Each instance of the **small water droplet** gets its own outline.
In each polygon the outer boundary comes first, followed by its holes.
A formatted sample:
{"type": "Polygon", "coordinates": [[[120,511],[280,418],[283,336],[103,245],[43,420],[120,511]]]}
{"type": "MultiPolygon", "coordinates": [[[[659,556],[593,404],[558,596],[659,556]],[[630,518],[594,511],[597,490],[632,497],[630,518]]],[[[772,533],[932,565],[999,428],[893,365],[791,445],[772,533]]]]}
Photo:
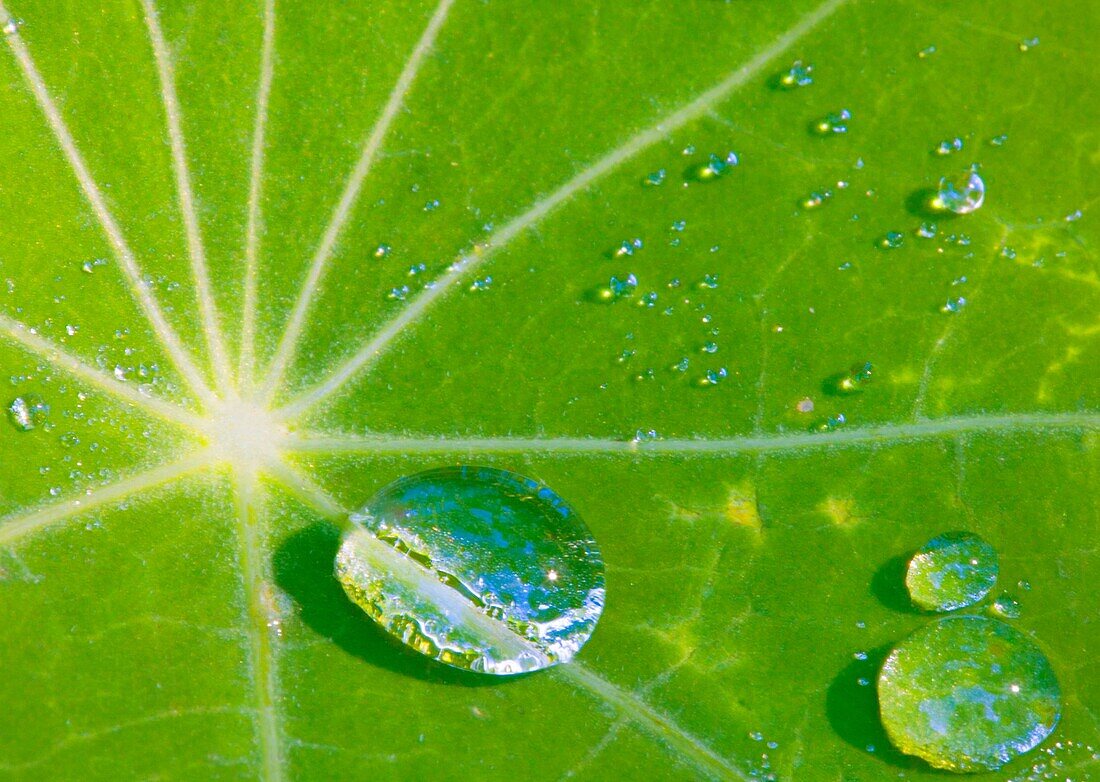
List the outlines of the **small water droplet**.
{"type": "Polygon", "coordinates": [[[719,279],[717,274],[709,273],[704,275],[699,284],[699,288],[712,289],[716,289],[719,284],[719,279]]]}
{"type": "Polygon", "coordinates": [[[613,257],[622,257],[633,256],[637,250],[643,249],[644,244],[642,238],[636,238],[622,241],[614,248],[610,254],[613,257]]]}
{"type": "Polygon", "coordinates": [[[1,28],[4,35],[13,35],[18,32],[19,27],[24,23],[21,19],[12,18],[8,18],[3,24],[2,28],[1,28]]]}
{"type": "Polygon", "coordinates": [[[610,301],[618,300],[632,296],[637,288],[638,282],[635,274],[629,274],[624,277],[612,276],[609,281],[608,286],[600,291],[600,298],[610,301]]]}
{"type": "Polygon", "coordinates": [[[795,60],[789,69],[778,75],[777,82],[780,87],[790,90],[811,85],[813,82],[813,65],[808,63],[804,63],[800,60],[795,60]]]}
{"type": "Polygon", "coordinates": [[[1014,597],[1007,593],[1002,593],[993,602],[990,606],[990,612],[1002,618],[1011,619],[1016,619],[1020,617],[1021,613],[1021,607],[1019,601],[1014,597]]]}
{"type": "Polygon", "coordinates": [[[877,241],[878,246],[883,249],[895,249],[901,247],[904,242],[904,236],[901,232],[895,231],[889,231],[877,241]]]}
{"type": "Polygon", "coordinates": [[[984,181],[978,172],[971,169],[956,177],[945,177],[941,178],[936,194],[932,200],[931,206],[938,211],[949,211],[956,214],[963,215],[972,213],[983,205],[985,194],[985,185],[984,181]]]}
{"type": "Polygon", "coordinates": [[[382,243],[377,246],[373,252],[373,257],[380,259],[387,256],[391,253],[392,247],[388,244],[382,243]]]}
{"type": "Polygon", "coordinates": [[[702,347],[702,352],[709,354],[713,354],[718,351],[718,347],[717,343],[711,341],[707,341],[702,347]]]}
{"type": "Polygon", "coordinates": [[[833,416],[830,416],[810,426],[810,432],[826,433],[835,431],[843,426],[847,423],[846,417],[842,412],[833,416]]]}
{"type": "Polygon", "coordinates": [[[473,292],[481,292],[489,290],[493,283],[493,279],[490,275],[485,277],[474,280],[469,287],[469,290],[473,292]]]}
{"type": "Polygon", "coordinates": [[[711,182],[723,177],[730,169],[737,166],[740,161],[737,153],[732,151],[723,157],[716,154],[711,154],[706,162],[689,167],[685,175],[685,179],[697,182],[711,182]]]}
{"type": "Polygon", "coordinates": [[[501,675],[532,671],[570,660],[591,636],[604,604],[604,569],[598,547],[586,525],[563,499],[542,483],[511,472],[485,467],[451,467],[420,473],[399,480],[382,489],[352,519],[336,558],[336,575],[348,596],[383,628],[415,650],[454,667],[501,675]]]}
{"type": "Polygon", "coordinates": [[[916,231],[917,236],[921,238],[934,238],[937,233],[937,226],[935,223],[927,222],[923,222],[916,231]]]}
{"type": "Polygon", "coordinates": [[[20,431],[30,431],[46,423],[50,409],[47,403],[39,396],[35,394],[28,394],[16,398],[9,404],[8,411],[9,421],[20,431]]]}
{"type": "Polygon", "coordinates": [[[1019,42],[1018,47],[1019,51],[1026,52],[1038,46],[1040,42],[1039,37],[1030,37],[1019,42]]]}
{"type": "Polygon", "coordinates": [[[441,203],[438,199],[432,199],[427,201],[423,207],[423,211],[428,212],[432,212],[436,210],[440,207],[441,203]]]}
{"type": "Polygon", "coordinates": [[[408,297],[410,290],[409,285],[403,285],[392,288],[386,296],[386,299],[390,301],[405,301],[408,297]]]}
{"type": "Polygon", "coordinates": [[[925,543],[911,559],[906,572],[906,587],[915,606],[927,611],[949,611],[970,606],[984,598],[995,585],[998,573],[998,560],[996,552],[988,542],[971,532],[960,531],[940,534],[925,543]]]}
{"type": "Polygon", "coordinates": [[[963,140],[958,137],[953,137],[955,138],[940,141],[934,151],[936,155],[945,156],[963,150],[963,140]]]}
{"type": "Polygon", "coordinates": [[[800,206],[804,209],[815,209],[823,205],[825,201],[832,197],[832,193],[829,189],[824,191],[816,191],[811,193],[800,201],[800,206]]]}
{"type": "Polygon", "coordinates": [[[996,147],[1001,147],[1007,142],[1008,138],[1008,134],[1000,134],[990,139],[989,142],[990,145],[996,147]]]}
{"type": "Polygon", "coordinates": [[[959,313],[967,304],[967,298],[959,296],[957,297],[949,298],[940,308],[940,312],[947,314],[959,313]]]}
{"type": "Polygon", "coordinates": [[[865,362],[854,365],[846,371],[829,377],[823,384],[824,390],[828,393],[846,396],[860,393],[869,385],[873,377],[874,369],[871,362],[865,362]]]}
{"type": "Polygon", "coordinates": [[[937,50],[935,45],[930,45],[920,50],[917,54],[918,58],[922,59],[926,59],[936,53],[937,50]]]}
{"type": "Polygon", "coordinates": [[[717,385],[728,376],[728,371],[724,366],[716,369],[708,369],[698,383],[704,387],[709,387],[717,385]]]}
{"type": "Polygon", "coordinates": [[[829,113],[820,119],[812,123],[812,129],[817,135],[826,136],[838,134],[845,134],[848,130],[848,124],[851,118],[851,112],[847,109],[842,109],[838,111],[829,113]]]}
{"type": "Polygon", "coordinates": [[[1014,758],[1033,749],[1050,735],[1059,719],[1061,708],[1060,688],[1048,658],[1028,637],[1001,621],[980,616],[954,616],[929,623],[898,644],[884,662],[877,682],[881,719],[891,741],[904,753],[918,756],[936,768],[959,772],[997,771],[1014,758]]]}
{"type": "Polygon", "coordinates": [[[667,173],[665,169],[662,168],[648,174],[642,181],[643,185],[649,187],[661,186],[665,181],[667,177],[667,173]]]}

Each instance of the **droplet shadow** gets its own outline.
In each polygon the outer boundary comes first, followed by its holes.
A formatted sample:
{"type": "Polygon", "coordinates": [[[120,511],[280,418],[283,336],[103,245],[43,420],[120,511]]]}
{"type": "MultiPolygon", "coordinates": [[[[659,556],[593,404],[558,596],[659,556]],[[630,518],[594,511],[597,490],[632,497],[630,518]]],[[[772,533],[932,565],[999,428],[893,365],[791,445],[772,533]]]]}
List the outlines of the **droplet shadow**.
{"type": "Polygon", "coordinates": [[[922,613],[914,607],[905,584],[906,571],[913,552],[904,554],[895,556],[887,560],[872,576],[870,588],[872,595],[888,608],[901,613],[912,614],[922,613]]]}
{"type": "Polygon", "coordinates": [[[284,541],[274,555],[274,573],[276,584],[294,600],[306,625],[350,654],[373,666],[423,680],[450,685],[469,687],[498,686],[525,676],[493,676],[465,671],[444,665],[411,650],[389,635],[348,599],[332,571],[340,540],[340,532],[333,524],[317,523],[296,532],[284,541]]]}
{"type": "Polygon", "coordinates": [[[876,683],[879,670],[892,646],[884,645],[868,652],[865,660],[853,660],[834,678],[826,692],[826,714],[832,728],[844,742],[895,768],[931,770],[929,766],[920,759],[906,755],[892,745],[881,722],[876,683]],[[861,679],[869,683],[860,684],[861,679]]]}

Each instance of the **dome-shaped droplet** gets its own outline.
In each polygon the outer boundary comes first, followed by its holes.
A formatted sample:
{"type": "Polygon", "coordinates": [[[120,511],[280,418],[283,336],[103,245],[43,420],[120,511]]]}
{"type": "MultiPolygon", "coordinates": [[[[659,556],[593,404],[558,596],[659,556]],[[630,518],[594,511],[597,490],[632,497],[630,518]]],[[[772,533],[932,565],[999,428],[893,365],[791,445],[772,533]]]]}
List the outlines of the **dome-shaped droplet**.
{"type": "Polygon", "coordinates": [[[976,171],[970,170],[957,177],[945,177],[941,178],[936,194],[932,201],[933,208],[942,211],[948,211],[961,215],[972,213],[983,205],[985,193],[985,182],[976,171]]]}
{"type": "Polygon", "coordinates": [[[932,538],[910,560],[906,575],[906,585],[914,605],[926,611],[949,611],[970,606],[984,598],[995,585],[998,573],[998,560],[996,552],[990,544],[978,536],[968,532],[948,532],[932,538]]]}
{"type": "Polygon", "coordinates": [[[12,424],[20,431],[30,431],[45,423],[49,415],[49,406],[42,398],[35,394],[28,394],[14,399],[8,407],[8,417],[12,424]]]}
{"type": "Polygon", "coordinates": [[[382,489],[352,520],[336,558],[336,574],[349,597],[384,628],[417,651],[453,666],[493,674],[511,674],[536,670],[571,659],[592,634],[604,604],[604,568],[598,547],[586,525],[556,493],[537,481],[510,472],[484,467],[456,467],[433,470],[403,478],[382,489]]]}
{"type": "Polygon", "coordinates": [[[1015,757],[1034,748],[1051,733],[1060,716],[1061,701],[1058,682],[1046,656],[1030,639],[1002,621],[978,616],[961,616],[942,618],[918,630],[895,647],[884,662],[877,682],[882,722],[891,741],[903,752],[920,757],[936,768],[960,772],[995,771],[1015,757]]]}

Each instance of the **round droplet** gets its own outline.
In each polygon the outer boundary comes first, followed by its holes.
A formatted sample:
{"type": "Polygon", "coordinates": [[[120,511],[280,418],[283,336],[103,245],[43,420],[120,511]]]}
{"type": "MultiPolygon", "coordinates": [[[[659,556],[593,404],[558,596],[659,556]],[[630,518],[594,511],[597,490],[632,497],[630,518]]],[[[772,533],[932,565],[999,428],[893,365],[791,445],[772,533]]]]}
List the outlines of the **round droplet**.
{"type": "Polygon", "coordinates": [[[968,532],[948,532],[932,538],[910,560],[906,576],[906,585],[914,605],[926,611],[949,611],[970,606],[984,598],[995,585],[998,573],[998,560],[996,552],[990,544],[978,536],[968,532]]]}
{"type": "Polygon", "coordinates": [[[932,200],[932,208],[941,211],[949,211],[953,213],[963,215],[972,213],[981,207],[984,201],[985,191],[985,183],[981,176],[975,171],[969,170],[959,177],[945,177],[941,178],[936,194],[932,200]]]}
{"type": "Polygon", "coordinates": [[[800,87],[808,86],[813,83],[813,64],[804,63],[800,60],[795,60],[789,69],[778,75],[777,82],[781,88],[790,90],[800,87]]]}
{"type": "Polygon", "coordinates": [[[14,398],[7,409],[10,422],[20,431],[30,431],[45,423],[49,414],[49,406],[42,398],[35,394],[30,394],[14,398]]]}
{"type": "Polygon", "coordinates": [[[882,722],[892,742],[903,752],[920,757],[936,768],[960,772],[993,771],[1038,745],[1051,733],[1060,716],[1060,689],[1047,657],[1030,639],[1004,622],[975,615],[942,618],[920,629],[896,646],[884,662],[877,682],[882,722]]]}
{"type": "Polygon", "coordinates": [[[538,481],[499,469],[467,466],[432,470],[403,478],[383,488],[360,512],[353,514],[336,559],[336,575],[350,598],[389,632],[419,652],[456,667],[502,675],[532,671],[570,660],[591,636],[604,604],[604,569],[598,548],[587,526],[559,496],[538,481]]]}

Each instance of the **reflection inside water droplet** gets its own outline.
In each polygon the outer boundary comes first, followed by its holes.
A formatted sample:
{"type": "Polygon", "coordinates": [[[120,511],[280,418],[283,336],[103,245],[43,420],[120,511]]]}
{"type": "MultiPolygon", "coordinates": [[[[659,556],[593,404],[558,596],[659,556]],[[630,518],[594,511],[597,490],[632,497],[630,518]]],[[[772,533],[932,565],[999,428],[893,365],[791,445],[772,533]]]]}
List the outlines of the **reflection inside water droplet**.
{"type": "Polygon", "coordinates": [[[943,618],[920,629],[896,646],[884,663],[879,676],[878,689],[882,722],[892,742],[905,753],[921,757],[934,767],[959,772],[979,772],[999,769],[1013,758],[1034,748],[1051,733],[1060,716],[1061,701],[1059,686],[1047,657],[1029,638],[1003,622],[979,616],[962,616],[943,618]]]}
{"type": "Polygon", "coordinates": [[[967,532],[948,532],[932,538],[910,560],[906,575],[906,585],[914,604],[919,608],[930,611],[950,611],[972,605],[986,596],[996,583],[998,572],[998,560],[996,552],[990,544],[977,535],[967,532]]]}
{"type": "Polygon", "coordinates": [[[543,484],[511,472],[481,467],[456,467],[429,471],[404,478],[382,489],[359,513],[354,514],[336,559],[336,574],[349,597],[389,632],[417,651],[453,666],[493,674],[510,674],[531,671],[570,660],[591,636],[604,603],[604,570],[599,550],[586,525],[560,497],[543,484]]]}
{"type": "Polygon", "coordinates": [[[936,211],[949,211],[955,214],[964,215],[975,211],[983,205],[985,193],[985,183],[981,176],[974,170],[970,170],[957,177],[942,177],[931,205],[936,211]]]}
{"type": "Polygon", "coordinates": [[[35,394],[28,394],[16,398],[11,402],[8,408],[9,421],[20,431],[30,431],[46,423],[49,413],[49,406],[41,397],[35,394]]]}

